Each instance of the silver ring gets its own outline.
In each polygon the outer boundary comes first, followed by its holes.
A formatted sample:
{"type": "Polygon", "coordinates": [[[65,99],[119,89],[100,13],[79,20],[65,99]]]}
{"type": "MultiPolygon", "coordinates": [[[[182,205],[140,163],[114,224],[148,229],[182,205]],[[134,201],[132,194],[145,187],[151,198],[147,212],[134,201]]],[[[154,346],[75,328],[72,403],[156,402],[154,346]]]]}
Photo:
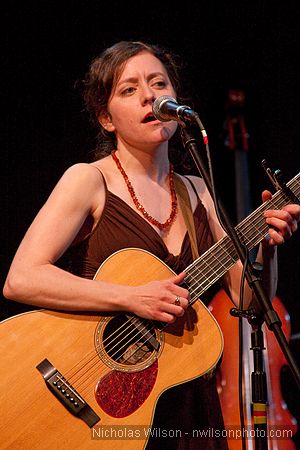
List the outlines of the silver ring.
{"type": "Polygon", "coordinates": [[[180,306],[181,305],[180,296],[177,295],[175,299],[174,303],[176,306],[180,306]]]}

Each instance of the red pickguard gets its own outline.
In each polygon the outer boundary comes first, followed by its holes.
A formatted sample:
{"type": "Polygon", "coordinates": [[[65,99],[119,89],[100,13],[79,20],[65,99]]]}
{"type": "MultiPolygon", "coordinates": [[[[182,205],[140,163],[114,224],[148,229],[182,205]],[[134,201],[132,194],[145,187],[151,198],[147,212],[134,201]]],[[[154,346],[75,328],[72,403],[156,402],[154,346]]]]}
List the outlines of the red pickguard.
{"type": "Polygon", "coordinates": [[[149,395],[156,381],[158,369],[158,364],[156,360],[151,366],[141,371],[132,373],[116,371],[112,371],[100,380],[97,386],[95,395],[98,403],[103,410],[109,415],[113,417],[120,418],[125,417],[131,414],[135,411],[142,405],[149,395]]]}

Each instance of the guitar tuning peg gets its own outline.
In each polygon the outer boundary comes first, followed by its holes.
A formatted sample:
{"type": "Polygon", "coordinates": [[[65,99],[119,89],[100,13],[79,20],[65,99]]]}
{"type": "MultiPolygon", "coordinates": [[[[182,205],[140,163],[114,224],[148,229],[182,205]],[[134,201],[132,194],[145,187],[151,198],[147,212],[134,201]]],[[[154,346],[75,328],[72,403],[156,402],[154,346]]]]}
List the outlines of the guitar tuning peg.
{"type": "MultiPolygon", "coordinates": [[[[266,159],[263,159],[261,162],[262,166],[264,170],[271,182],[275,189],[278,190],[281,188],[280,184],[277,178],[278,174],[277,175],[273,174],[272,170],[268,166],[266,159]]],[[[281,172],[278,170],[275,173],[281,172]]],[[[281,174],[280,177],[281,179],[281,174]]]]}
{"type": "Polygon", "coordinates": [[[283,179],[281,170],[277,169],[273,174],[272,170],[268,167],[267,166],[267,162],[264,158],[261,163],[265,171],[272,183],[276,190],[282,190],[291,201],[296,204],[300,204],[300,200],[299,199],[294,193],[286,184],[283,179]]]}

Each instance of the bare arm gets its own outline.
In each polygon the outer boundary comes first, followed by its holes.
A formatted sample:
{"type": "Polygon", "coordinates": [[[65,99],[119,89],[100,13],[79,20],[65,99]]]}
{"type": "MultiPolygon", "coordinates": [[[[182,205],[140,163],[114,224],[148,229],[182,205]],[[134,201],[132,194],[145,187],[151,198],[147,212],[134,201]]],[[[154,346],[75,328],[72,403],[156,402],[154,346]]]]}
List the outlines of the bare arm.
{"type": "Polygon", "coordinates": [[[32,223],[18,249],[11,266],[4,288],[4,294],[6,298],[37,306],[62,310],[85,311],[109,311],[126,310],[143,317],[170,322],[175,321],[174,317],[182,315],[187,305],[188,291],[177,285],[185,278],[183,274],[161,282],[153,282],[143,286],[136,287],[122,286],[81,278],[62,270],[54,265],[57,260],[72,243],[88,216],[92,216],[95,222],[101,215],[105,200],[105,193],[103,181],[98,171],[92,166],[85,164],[79,164],[68,169],[52,192],[49,198],[32,223]],[[174,304],[174,300],[178,294],[182,299],[180,307],[174,304]]]}
{"type": "MultiPolygon", "coordinates": [[[[85,299],[83,294],[87,281],[74,276],[54,266],[57,260],[72,243],[88,215],[95,215],[95,198],[100,198],[105,194],[102,186],[103,193],[101,196],[101,184],[100,175],[93,167],[83,164],[74,166],[67,170],[34,220],[22,241],[16,253],[9,272],[4,289],[4,295],[8,298],[47,308],[68,309],[87,309],[93,306],[93,297],[95,301],[96,292],[92,293],[89,300],[85,299]]],[[[90,290],[95,286],[91,285],[90,290]]]]}

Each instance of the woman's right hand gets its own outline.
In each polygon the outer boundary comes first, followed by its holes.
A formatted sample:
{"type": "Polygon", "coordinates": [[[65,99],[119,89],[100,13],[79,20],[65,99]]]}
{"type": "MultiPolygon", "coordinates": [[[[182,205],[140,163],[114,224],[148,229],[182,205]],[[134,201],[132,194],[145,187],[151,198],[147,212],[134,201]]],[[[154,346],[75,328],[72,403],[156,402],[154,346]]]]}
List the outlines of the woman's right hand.
{"type": "Polygon", "coordinates": [[[130,289],[128,298],[126,302],[128,306],[128,310],[136,315],[146,319],[155,320],[170,323],[175,322],[176,318],[182,316],[187,308],[190,297],[188,290],[179,285],[184,281],[186,274],[184,272],[162,281],[153,281],[141,286],[137,286],[130,289]]]}

